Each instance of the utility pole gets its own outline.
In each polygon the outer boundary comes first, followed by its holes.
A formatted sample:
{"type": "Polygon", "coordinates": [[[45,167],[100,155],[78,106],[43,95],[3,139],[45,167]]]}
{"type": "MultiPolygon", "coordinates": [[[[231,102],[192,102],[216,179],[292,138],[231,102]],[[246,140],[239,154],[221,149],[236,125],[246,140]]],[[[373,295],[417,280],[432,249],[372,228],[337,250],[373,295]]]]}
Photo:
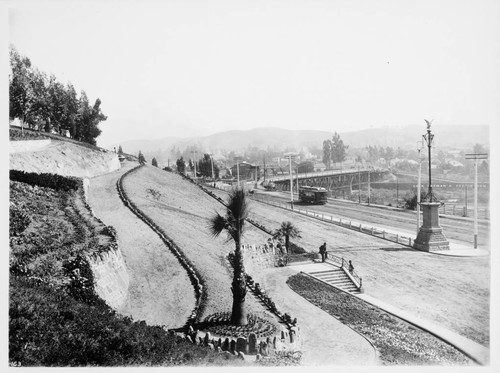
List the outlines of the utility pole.
{"type": "Polygon", "coordinates": [[[240,179],[239,164],[239,160],[237,160],[237,185],[239,189],[240,186],[240,179]]]}
{"type": "Polygon", "coordinates": [[[419,156],[419,171],[418,175],[417,196],[417,237],[420,229],[420,217],[421,187],[421,171],[422,167],[421,163],[422,161],[421,155],[421,151],[423,147],[423,141],[417,141],[417,148],[419,156]]]}
{"type": "Polygon", "coordinates": [[[264,174],[264,180],[263,180],[265,184],[266,178],[266,165],[265,158],[264,156],[263,163],[264,167],[264,171],[263,176],[264,174]]]}
{"type": "Polygon", "coordinates": [[[360,171],[360,167],[358,164],[358,199],[359,205],[361,202],[361,181],[360,177],[361,175],[360,171]]]}
{"type": "Polygon", "coordinates": [[[371,182],[370,177],[370,166],[368,166],[368,205],[370,205],[370,197],[371,191],[370,180],[371,182]]]}
{"type": "Polygon", "coordinates": [[[297,166],[297,178],[296,182],[297,194],[299,194],[299,171],[297,166]]]}
{"type": "Polygon", "coordinates": [[[209,154],[211,162],[211,168],[212,176],[212,180],[215,181],[214,170],[213,165],[213,161],[212,154],[209,154]]]}
{"type": "Polygon", "coordinates": [[[396,175],[396,180],[397,184],[396,182],[397,192],[397,196],[396,207],[400,206],[399,205],[399,183],[398,178],[396,175]]]}
{"type": "Polygon", "coordinates": [[[291,205],[291,209],[293,209],[293,183],[292,164],[292,158],[296,157],[295,156],[295,155],[291,153],[287,153],[286,155],[285,153],[285,157],[289,159],[289,165],[290,183],[290,191],[291,205]]]}
{"type": "Polygon", "coordinates": [[[478,170],[477,172],[478,167],[477,160],[480,159],[488,159],[488,154],[481,153],[476,153],[474,154],[466,154],[466,159],[473,159],[474,161],[475,176],[474,181],[474,249],[477,249],[478,229],[478,208],[477,204],[478,192],[478,170]]]}
{"type": "Polygon", "coordinates": [[[467,189],[467,185],[465,185],[465,212],[464,217],[467,217],[467,210],[468,206],[467,204],[468,200],[467,189]]]}
{"type": "Polygon", "coordinates": [[[194,178],[196,181],[197,176],[196,167],[196,150],[191,151],[193,152],[193,156],[194,172],[194,178]]]}

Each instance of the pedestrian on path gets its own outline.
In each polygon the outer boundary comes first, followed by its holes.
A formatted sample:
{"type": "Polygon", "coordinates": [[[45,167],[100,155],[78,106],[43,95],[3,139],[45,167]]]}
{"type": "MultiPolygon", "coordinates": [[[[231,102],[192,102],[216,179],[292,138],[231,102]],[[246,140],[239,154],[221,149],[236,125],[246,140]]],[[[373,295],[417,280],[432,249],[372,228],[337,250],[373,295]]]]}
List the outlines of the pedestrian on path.
{"type": "Polygon", "coordinates": [[[354,269],[354,267],[350,259],[349,262],[349,267],[348,269],[351,274],[353,273],[354,269]]]}
{"type": "Polygon", "coordinates": [[[319,251],[321,255],[322,262],[325,262],[327,256],[326,243],[325,241],[319,248],[319,251]]]}

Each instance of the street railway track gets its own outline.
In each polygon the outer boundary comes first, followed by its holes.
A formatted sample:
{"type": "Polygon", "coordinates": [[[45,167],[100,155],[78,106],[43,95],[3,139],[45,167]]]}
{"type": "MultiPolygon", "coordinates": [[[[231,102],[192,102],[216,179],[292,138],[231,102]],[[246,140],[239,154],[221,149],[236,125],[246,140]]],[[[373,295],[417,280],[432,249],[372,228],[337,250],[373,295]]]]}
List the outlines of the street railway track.
{"type": "MultiPolygon", "coordinates": [[[[308,205],[296,204],[302,209],[333,216],[339,218],[351,220],[381,228],[411,232],[416,236],[416,215],[413,211],[403,210],[389,209],[341,201],[329,198],[327,205],[308,205]]],[[[472,218],[463,218],[440,216],[440,224],[447,238],[463,245],[469,245],[473,244],[474,238],[474,222],[472,218]]],[[[490,231],[490,226],[489,221],[478,220],[478,245],[480,248],[489,249],[490,231]]],[[[290,204],[290,199],[289,195],[280,195],[276,192],[270,193],[263,192],[256,195],[270,201],[286,204],[290,204]]]]}

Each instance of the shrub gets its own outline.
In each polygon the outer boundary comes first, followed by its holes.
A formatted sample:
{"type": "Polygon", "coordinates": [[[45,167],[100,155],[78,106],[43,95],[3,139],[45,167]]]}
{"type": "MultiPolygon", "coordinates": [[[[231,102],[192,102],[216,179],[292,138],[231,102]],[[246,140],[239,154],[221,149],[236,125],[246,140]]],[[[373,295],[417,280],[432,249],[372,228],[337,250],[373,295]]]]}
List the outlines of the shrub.
{"type": "Polygon", "coordinates": [[[55,174],[45,173],[32,173],[16,170],[10,170],[9,172],[10,180],[21,182],[31,185],[46,187],[56,190],[70,191],[71,190],[77,190],[79,186],[79,181],[75,178],[66,177],[55,174]]]}
{"type": "Polygon", "coordinates": [[[30,217],[24,212],[17,209],[11,208],[9,212],[10,217],[9,222],[9,229],[10,237],[18,236],[27,228],[31,221],[30,217]]]}

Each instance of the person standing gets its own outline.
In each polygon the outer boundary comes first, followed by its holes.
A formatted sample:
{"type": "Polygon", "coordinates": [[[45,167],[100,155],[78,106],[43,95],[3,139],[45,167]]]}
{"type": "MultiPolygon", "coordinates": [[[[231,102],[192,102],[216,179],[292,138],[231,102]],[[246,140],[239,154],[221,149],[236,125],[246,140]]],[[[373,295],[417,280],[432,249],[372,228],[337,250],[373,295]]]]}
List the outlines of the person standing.
{"type": "Polygon", "coordinates": [[[319,251],[321,255],[321,258],[322,262],[325,262],[326,258],[326,242],[325,242],[320,246],[319,251]]]}

